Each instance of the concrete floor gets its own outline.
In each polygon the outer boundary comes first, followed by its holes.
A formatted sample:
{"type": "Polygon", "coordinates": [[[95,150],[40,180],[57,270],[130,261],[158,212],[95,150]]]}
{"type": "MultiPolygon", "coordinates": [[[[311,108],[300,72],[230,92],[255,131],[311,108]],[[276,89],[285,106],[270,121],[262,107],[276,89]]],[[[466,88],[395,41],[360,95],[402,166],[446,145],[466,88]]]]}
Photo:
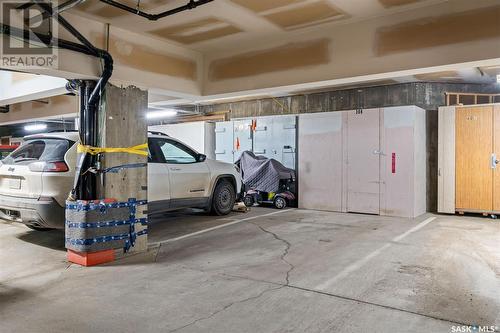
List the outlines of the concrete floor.
{"type": "Polygon", "coordinates": [[[133,256],[99,267],[85,268],[66,264],[61,232],[37,233],[18,225],[0,224],[0,332],[326,332],[451,332],[456,325],[479,325],[500,327],[500,223],[485,218],[425,215],[416,220],[301,210],[280,211],[257,208],[246,214],[233,213],[230,217],[216,218],[186,212],[153,220],[150,231],[151,250],[147,253],[133,256]]]}

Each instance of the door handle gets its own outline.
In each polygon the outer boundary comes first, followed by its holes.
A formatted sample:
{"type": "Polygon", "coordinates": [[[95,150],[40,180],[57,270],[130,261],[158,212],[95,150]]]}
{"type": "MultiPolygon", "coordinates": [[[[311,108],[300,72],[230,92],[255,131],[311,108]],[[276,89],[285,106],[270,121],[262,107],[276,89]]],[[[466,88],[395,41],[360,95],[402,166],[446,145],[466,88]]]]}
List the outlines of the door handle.
{"type": "Polygon", "coordinates": [[[179,168],[171,167],[170,170],[175,171],[179,171],[182,169],[179,168]]]}
{"type": "Polygon", "coordinates": [[[378,155],[385,156],[385,153],[383,151],[379,150],[375,150],[374,149],[373,154],[378,155]]]}
{"type": "Polygon", "coordinates": [[[492,169],[496,169],[496,165],[500,162],[498,159],[497,161],[496,155],[494,152],[491,156],[491,167],[492,169]]]}

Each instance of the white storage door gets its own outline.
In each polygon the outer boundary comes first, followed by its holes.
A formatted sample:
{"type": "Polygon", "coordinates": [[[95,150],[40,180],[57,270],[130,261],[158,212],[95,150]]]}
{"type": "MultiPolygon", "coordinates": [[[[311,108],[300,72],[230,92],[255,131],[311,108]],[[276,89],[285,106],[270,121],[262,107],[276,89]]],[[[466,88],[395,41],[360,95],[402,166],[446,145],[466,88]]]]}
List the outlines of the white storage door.
{"type": "Polygon", "coordinates": [[[233,121],[227,121],[225,122],[217,122],[215,128],[215,138],[216,144],[215,155],[216,159],[225,162],[232,163],[234,162],[233,157],[233,121]]]}
{"type": "Polygon", "coordinates": [[[234,126],[234,136],[233,140],[234,154],[234,158],[232,162],[236,162],[244,151],[252,151],[253,149],[252,134],[251,130],[252,120],[250,119],[245,119],[243,120],[236,120],[233,122],[234,126]]]}
{"type": "Polygon", "coordinates": [[[272,127],[272,155],[271,157],[281,162],[285,166],[292,169],[296,168],[296,116],[280,116],[273,118],[272,127]]]}
{"type": "Polygon", "coordinates": [[[382,168],[381,173],[383,182],[381,188],[382,195],[381,200],[380,214],[385,215],[413,217],[413,198],[414,152],[414,135],[415,111],[413,107],[394,107],[383,109],[383,145],[382,168]]]}
{"type": "Polygon", "coordinates": [[[343,134],[342,130],[343,124],[343,112],[331,112],[299,115],[298,126],[298,156],[299,208],[335,211],[342,211],[343,183],[343,134]]]}
{"type": "Polygon", "coordinates": [[[264,156],[268,158],[274,158],[273,149],[273,117],[263,117],[254,119],[256,125],[253,134],[253,151],[255,155],[264,156]]]}
{"type": "Polygon", "coordinates": [[[380,109],[367,109],[360,112],[356,111],[349,111],[347,122],[347,173],[348,177],[347,182],[347,211],[350,212],[374,214],[379,214],[380,208],[380,155],[384,153],[380,149],[380,109]]]}
{"type": "Polygon", "coordinates": [[[296,116],[273,116],[271,117],[262,117],[254,118],[256,125],[253,135],[253,151],[255,154],[275,159],[287,167],[292,169],[296,169],[296,162],[295,158],[296,154],[296,116]]]}

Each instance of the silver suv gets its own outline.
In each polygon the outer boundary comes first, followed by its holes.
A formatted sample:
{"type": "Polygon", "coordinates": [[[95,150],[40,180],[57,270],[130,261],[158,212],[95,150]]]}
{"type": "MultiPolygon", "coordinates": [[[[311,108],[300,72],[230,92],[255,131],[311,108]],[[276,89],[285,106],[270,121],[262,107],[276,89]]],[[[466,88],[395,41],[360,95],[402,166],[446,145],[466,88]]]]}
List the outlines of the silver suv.
{"type": "MultiPolygon", "coordinates": [[[[20,222],[35,230],[42,230],[54,228],[64,228],[64,213],[65,201],[72,188],[75,175],[76,151],[78,132],[60,132],[27,136],[21,146],[0,162],[0,219],[20,222]]],[[[162,212],[184,208],[201,208],[219,215],[226,215],[231,211],[241,190],[241,178],[238,171],[234,165],[209,159],[183,143],[165,134],[154,132],[149,134],[148,189],[148,209],[150,213],[162,212]]]]}

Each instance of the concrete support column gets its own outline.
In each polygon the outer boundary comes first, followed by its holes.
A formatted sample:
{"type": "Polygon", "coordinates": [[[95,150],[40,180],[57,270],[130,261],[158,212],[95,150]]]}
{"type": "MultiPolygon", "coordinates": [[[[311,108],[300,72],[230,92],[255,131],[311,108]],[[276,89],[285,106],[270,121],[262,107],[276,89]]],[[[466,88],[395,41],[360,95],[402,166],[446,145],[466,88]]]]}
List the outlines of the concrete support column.
{"type": "MultiPolygon", "coordinates": [[[[147,92],[132,86],[125,88],[120,88],[108,84],[105,93],[105,100],[100,121],[100,136],[100,147],[129,147],[141,144],[147,143],[147,124],[146,117],[148,96],[147,92]]],[[[102,197],[109,198],[114,198],[120,201],[127,201],[130,197],[139,200],[147,200],[147,166],[139,168],[124,169],[117,173],[105,173],[103,180],[102,197]]],[[[147,156],[123,153],[106,153],[103,158],[101,168],[106,168],[128,164],[147,163],[147,156]]],[[[131,251],[138,252],[147,251],[147,234],[138,237],[135,244],[131,251]]],[[[147,213],[147,205],[138,207],[136,218],[143,218],[147,213]]],[[[136,224],[134,231],[138,232],[148,227],[136,224]]]]}

